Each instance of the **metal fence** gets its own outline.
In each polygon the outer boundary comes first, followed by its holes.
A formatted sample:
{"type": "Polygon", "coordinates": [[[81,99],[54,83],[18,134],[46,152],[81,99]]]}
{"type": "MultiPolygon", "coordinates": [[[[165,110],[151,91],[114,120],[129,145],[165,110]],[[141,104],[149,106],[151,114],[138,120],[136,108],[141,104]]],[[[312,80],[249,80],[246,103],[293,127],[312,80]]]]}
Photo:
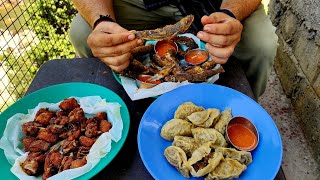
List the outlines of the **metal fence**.
{"type": "Polygon", "coordinates": [[[66,39],[67,35],[67,30],[72,18],[71,16],[66,18],[65,14],[75,14],[75,9],[70,8],[71,0],[0,0],[0,33],[0,93],[0,113],[4,110],[18,99],[24,96],[25,93],[41,65],[49,59],[70,57],[74,53],[71,45],[66,39]],[[56,28],[61,31],[55,32],[56,28]]]}

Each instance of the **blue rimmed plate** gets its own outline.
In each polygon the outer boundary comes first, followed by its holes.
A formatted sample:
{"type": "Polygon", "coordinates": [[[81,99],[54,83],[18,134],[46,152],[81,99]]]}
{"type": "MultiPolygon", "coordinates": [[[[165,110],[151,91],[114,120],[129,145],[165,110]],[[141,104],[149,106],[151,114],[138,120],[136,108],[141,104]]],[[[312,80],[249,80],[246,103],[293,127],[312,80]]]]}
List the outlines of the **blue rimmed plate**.
{"type": "MultiPolygon", "coordinates": [[[[260,139],[259,143],[256,149],[252,151],[253,161],[240,176],[239,179],[253,180],[260,179],[274,179],[280,167],[282,159],[282,141],[277,127],[267,112],[256,102],[242,93],[226,87],[212,84],[194,84],[181,87],[162,95],[151,104],[144,114],[140,123],[138,133],[138,146],[141,157],[146,168],[155,179],[172,179],[179,180],[186,179],[174,167],[169,164],[164,156],[164,150],[173,143],[164,139],[160,135],[162,126],[169,120],[173,118],[175,111],[180,104],[190,101],[197,105],[207,108],[217,108],[221,111],[227,108],[231,108],[233,116],[242,116],[251,120],[256,126],[258,130],[260,139]]],[[[190,178],[193,179],[204,179],[202,178],[190,178]]]]}

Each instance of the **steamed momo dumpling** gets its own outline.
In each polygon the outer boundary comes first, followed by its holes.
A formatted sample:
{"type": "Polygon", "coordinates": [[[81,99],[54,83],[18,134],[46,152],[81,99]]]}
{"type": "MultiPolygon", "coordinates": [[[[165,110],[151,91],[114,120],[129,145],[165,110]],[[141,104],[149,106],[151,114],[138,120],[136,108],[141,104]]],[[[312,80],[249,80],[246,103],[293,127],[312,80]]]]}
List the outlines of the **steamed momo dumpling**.
{"type": "Polygon", "coordinates": [[[190,157],[195,150],[199,147],[199,145],[194,138],[190,137],[180,136],[175,136],[172,145],[175,146],[179,147],[185,152],[188,157],[190,157]]]}
{"type": "Polygon", "coordinates": [[[191,115],[187,116],[187,119],[193,123],[194,124],[201,127],[209,127],[219,119],[220,111],[217,109],[212,108],[208,108],[207,110],[200,111],[192,113],[191,115]]]}
{"type": "Polygon", "coordinates": [[[182,175],[188,178],[190,177],[189,173],[189,169],[187,167],[187,157],[185,153],[181,148],[174,146],[170,146],[166,148],[164,152],[164,155],[169,163],[175,167],[182,175]]]}
{"type": "Polygon", "coordinates": [[[227,158],[223,160],[222,160],[218,166],[212,171],[211,171],[205,179],[208,180],[223,179],[227,179],[238,178],[241,173],[246,169],[246,165],[244,165],[237,161],[237,160],[227,158]]]}
{"type": "Polygon", "coordinates": [[[174,117],[176,119],[186,119],[187,117],[188,116],[195,112],[201,111],[205,109],[204,108],[199,106],[197,106],[191,102],[187,102],[185,103],[180,105],[175,112],[174,117]]]}
{"type": "Polygon", "coordinates": [[[213,169],[220,163],[220,162],[223,158],[223,157],[222,153],[218,152],[211,152],[210,143],[205,143],[207,144],[204,144],[194,151],[191,157],[188,161],[188,166],[192,175],[192,176],[197,177],[203,176],[214,170],[213,169]]]}
{"type": "Polygon", "coordinates": [[[214,148],[220,147],[224,147],[227,145],[226,141],[221,133],[216,130],[212,128],[203,128],[197,127],[199,128],[194,128],[190,131],[192,131],[193,138],[194,137],[198,143],[203,144],[207,142],[209,142],[211,143],[211,147],[214,148]]]}
{"type": "Polygon", "coordinates": [[[233,148],[228,148],[220,147],[216,149],[215,148],[215,152],[220,152],[227,158],[229,158],[237,160],[241,163],[247,165],[249,165],[252,161],[252,156],[250,152],[244,151],[239,151],[233,148]]]}
{"type": "Polygon", "coordinates": [[[232,118],[231,109],[227,109],[225,110],[221,113],[221,117],[220,118],[214,126],[214,128],[222,134],[225,134],[226,126],[229,120],[232,118]]]}
{"type": "Polygon", "coordinates": [[[164,139],[171,140],[171,142],[174,138],[174,136],[191,136],[192,134],[191,129],[192,129],[194,125],[191,123],[187,121],[180,119],[172,119],[164,124],[161,130],[161,134],[160,134],[164,139]]]}

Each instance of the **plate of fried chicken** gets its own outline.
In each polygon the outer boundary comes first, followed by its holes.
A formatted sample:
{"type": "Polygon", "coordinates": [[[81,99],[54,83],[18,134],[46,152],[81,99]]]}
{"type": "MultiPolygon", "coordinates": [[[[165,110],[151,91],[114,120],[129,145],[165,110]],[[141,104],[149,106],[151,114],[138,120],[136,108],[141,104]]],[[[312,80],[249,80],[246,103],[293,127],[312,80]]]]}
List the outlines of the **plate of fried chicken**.
{"type": "Polygon", "coordinates": [[[109,89],[94,84],[84,83],[67,83],[52,86],[39,90],[24,97],[12,105],[0,115],[0,149],[0,164],[2,168],[2,176],[11,179],[15,176],[21,179],[59,179],[64,178],[69,179],[74,178],[87,179],[95,175],[111,162],[123,145],[128,133],[130,121],[127,107],[120,97],[109,89]]]}

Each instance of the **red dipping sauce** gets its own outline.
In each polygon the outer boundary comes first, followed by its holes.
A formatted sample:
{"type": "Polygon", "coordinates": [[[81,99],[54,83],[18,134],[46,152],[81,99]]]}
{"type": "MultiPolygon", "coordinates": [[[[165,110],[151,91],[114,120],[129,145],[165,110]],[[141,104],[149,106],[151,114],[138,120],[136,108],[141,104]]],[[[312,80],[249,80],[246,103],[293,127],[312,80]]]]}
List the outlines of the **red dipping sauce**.
{"type": "Polygon", "coordinates": [[[177,51],[177,46],[174,42],[166,40],[162,40],[164,41],[159,41],[156,43],[155,50],[159,56],[160,56],[164,57],[167,52],[171,49],[175,51],[176,53],[177,51]]]}
{"type": "Polygon", "coordinates": [[[249,150],[256,146],[257,144],[257,138],[253,132],[243,124],[231,124],[228,128],[227,130],[230,141],[236,146],[242,149],[243,150],[249,150]]]}
{"type": "Polygon", "coordinates": [[[188,52],[185,56],[185,61],[189,63],[189,64],[196,65],[200,64],[206,61],[207,61],[207,60],[209,56],[208,52],[204,50],[196,49],[198,50],[192,50],[188,52]]]}
{"type": "Polygon", "coordinates": [[[148,79],[149,79],[153,76],[139,76],[137,79],[142,82],[153,84],[159,84],[162,82],[160,80],[148,81],[148,79]]]}

